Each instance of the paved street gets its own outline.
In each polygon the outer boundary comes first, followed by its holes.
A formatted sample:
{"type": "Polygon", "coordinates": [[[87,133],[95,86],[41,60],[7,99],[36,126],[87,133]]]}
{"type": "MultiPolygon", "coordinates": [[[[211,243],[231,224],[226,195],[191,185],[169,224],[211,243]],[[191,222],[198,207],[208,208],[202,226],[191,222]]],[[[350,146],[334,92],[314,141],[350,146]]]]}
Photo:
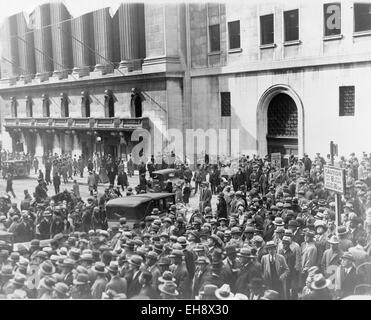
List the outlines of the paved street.
{"type": "MultiPolygon", "coordinates": [[[[19,206],[24,197],[24,190],[28,189],[31,195],[32,195],[37,185],[37,176],[32,172],[30,176],[26,179],[13,179],[13,188],[17,198],[12,200],[16,202],[19,206]]],[[[82,179],[78,176],[74,177],[78,182],[80,186],[80,193],[83,200],[85,200],[89,195],[87,184],[87,171],[82,179]]],[[[134,188],[138,184],[139,180],[137,171],[133,177],[128,177],[129,181],[129,185],[134,188]]],[[[195,196],[191,195],[190,202],[190,206],[193,208],[198,208],[199,194],[195,196]]],[[[68,190],[72,190],[73,181],[71,179],[66,185],[62,182],[60,190],[63,191],[66,189],[68,190]]],[[[5,192],[6,188],[6,181],[2,179],[0,181],[0,193],[5,192]]],[[[103,194],[104,190],[110,184],[99,184],[98,191],[99,194],[103,194]]],[[[52,196],[55,194],[53,185],[48,185],[48,195],[52,196]]],[[[214,209],[215,203],[216,196],[213,196],[212,205],[214,209]]]]}

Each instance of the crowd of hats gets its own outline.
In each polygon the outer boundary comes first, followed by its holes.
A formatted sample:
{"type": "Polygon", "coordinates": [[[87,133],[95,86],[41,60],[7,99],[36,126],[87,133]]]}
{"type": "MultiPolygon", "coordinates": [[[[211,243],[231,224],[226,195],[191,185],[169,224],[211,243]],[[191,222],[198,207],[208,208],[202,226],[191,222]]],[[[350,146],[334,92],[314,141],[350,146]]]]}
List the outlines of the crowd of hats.
{"type": "MultiPolygon", "coordinates": [[[[294,233],[304,235],[316,244],[317,237],[325,235],[327,246],[340,244],[341,237],[349,237],[351,227],[361,230],[356,238],[352,239],[354,247],[361,236],[368,237],[371,224],[371,197],[371,181],[363,177],[356,180],[351,170],[355,164],[355,159],[344,163],[345,168],[351,166],[347,173],[348,190],[343,204],[342,225],[335,227],[335,197],[323,188],[323,164],[319,158],[315,160],[310,171],[300,170],[303,163],[293,162],[286,171],[272,168],[267,158],[250,160],[243,156],[240,160],[240,174],[248,169],[254,174],[271,174],[268,184],[264,187],[256,177],[251,182],[251,188],[245,184],[234,187],[234,176],[229,182],[224,179],[222,183],[223,192],[218,193],[218,200],[225,199],[229,202],[227,217],[222,217],[210,207],[192,208],[179,204],[171,206],[164,216],[157,207],[141,224],[128,225],[125,217],[107,230],[74,231],[68,234],[58,234],[45,246],[37,239],[31,240],[30,247],[20,244],[13,250],[4,242],[0,242],[0,261],[3,298],[38,298],[38,290],[52,290],[58,298],[70,298],[75,286],[86,286],[91,290],[98,274],[109,279],[115,275],[125,278],[129,265],[142,270],[149,270],[151,266],[166,266],[158,279],[159,285],[153,289],[166,297],[185,297],[174,273],[174,261],[181,261],[187,268],[189,273],[199,266],[205,266],[213,273],[217,273],[224,268],[227,257],[236,256],[239,261],[258,260],[257,249],[263,247],[267,250],[277,248],[279,243],[293,244],[294,233]],[[35,293],[25,288],[34,266],[37,266],[40,277],[40,284],[35,293]],[[72,282],[65,281],[66,271],[73,274],[72,282]]],[[[195,295],[196,299],[210,298],[224,300],[234,299],[247,300],[247,294],[232,291],[233,284],[227,283],[217,286],[212,283],[205,283],[195,295]]],[[[319,290],[328,286],[328,280],[319,272],[309,272],[312,290],[319,290]]],[[[131,298],[124,292],[119,292],[107,287],[102,298],[121,299],[131,298]]],[[[278,293],[266,286],[265,292],[261,299],[278,299],[278,293]]],[[[347,251],[341,258],[355,262],[353,254],[347,251]]],[[[370,172],[370,160],[366,157],[363,161],[366,172],[370,172]]],[[[262,277],[246,285],[257,285],[262,277]]],[[[241,264],[234,271],[240,273],[241,264]]],[[[149,283],[153,280],[144,273],[149,283]]],[[[0,219],[0,224],[6,213],[0,219]]]]}

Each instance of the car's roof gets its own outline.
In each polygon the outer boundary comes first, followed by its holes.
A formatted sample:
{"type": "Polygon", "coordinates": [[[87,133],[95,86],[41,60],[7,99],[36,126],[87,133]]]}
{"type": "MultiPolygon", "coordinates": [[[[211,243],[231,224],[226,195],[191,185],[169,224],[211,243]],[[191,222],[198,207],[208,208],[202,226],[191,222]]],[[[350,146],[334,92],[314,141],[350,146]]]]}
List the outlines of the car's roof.
{"type": "Polygon", "coordinates": [[[10,163],[22,162],[26,162],[29,160],[7,160],[3,162],[10,163]]]}
{"type": "Polygon", "coordinates": [[[123,197],[110,200],[107,204],[106,207],[113,207],[126,205],[124,206],[128,207],[135,207],[143,203],[147,202],[151,200],[155,200],[164,198],[176,195],[173,193],[147,193],[145,194],[139,194],[126,197],[123,197]]]}
{"type": "Polygon", "coordinates": [[[177,169],[171,169],[171,168],[169,169],[164,169],[158,170],[153,172],[153,174],[164,174],[176,172],[180,171],[177,169]]]}

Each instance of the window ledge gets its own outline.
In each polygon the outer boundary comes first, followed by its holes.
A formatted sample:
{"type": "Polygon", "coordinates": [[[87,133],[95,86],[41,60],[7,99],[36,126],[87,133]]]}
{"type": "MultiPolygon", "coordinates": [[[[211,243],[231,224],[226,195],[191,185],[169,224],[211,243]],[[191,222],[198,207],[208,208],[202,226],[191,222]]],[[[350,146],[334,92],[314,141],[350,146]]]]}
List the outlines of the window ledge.
{"type": "Polygon", "coordinates": [[[288,46],[299,45],[302,43],[301,40],[294,40],[290,41],[287,41],[283,43],[284,46],[288,46]]]}
{"type": "Polygon", "coordinates": [[[230,49],[229,48],[228,53],[232,54],[233,53],[238,53],[242,52],[242,48],[232,48],[234,49],[230,49]]]}
{"type": "Polygon", "coordinates": [[[211,56],[216,55],[220,55],[221,53],[221,51],[211,51],[213,52],[209,52],[208,55],[211,56]]]}
{"type": "Polygon", "coordinates": [[[323,37],[323,41],[325,41],[338,40],[343,38],[343,35],[341,34],[337,34],[339,35],[333,35],[325,36],[323,37]]]}
{"type": "Polygon", "coordinates": [[[275,48],[277,45],[274,43],[270,43],[272,44],[268,44],[260,45],[260,49],[264,49],[275,48]]]}
{"type": "Polygon", "coordinates": [[[371,34],[371,30],[366,30],[368,31],[363,31],[355,32],[353,33],[353,37],[354,37],[370,36],[371,34]]]}

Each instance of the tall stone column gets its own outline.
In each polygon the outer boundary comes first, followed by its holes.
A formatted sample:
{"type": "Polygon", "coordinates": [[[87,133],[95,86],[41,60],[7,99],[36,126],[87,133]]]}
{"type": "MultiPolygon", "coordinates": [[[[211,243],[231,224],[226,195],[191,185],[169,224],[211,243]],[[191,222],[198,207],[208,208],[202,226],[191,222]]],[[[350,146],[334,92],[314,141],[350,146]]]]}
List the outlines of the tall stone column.
{"type": "Polygon", "coordinates": [[[69,133],[65,133],[64,136],[64,147],[65,153],[71,153],[73,150],[73,136],[69,133]]]}
{"type": "Polygon", "coordinates": [[[1,28],[0,32],[2,53],[1,66],[1,78],[5,81],[9,81],[9,84],[14,84],[19,70],[18,63],[19,65],[18,52],[18,42],[16,37],[17,33],[16,16],[12,16],[4,19],[1,28]]]}
{"type": "Polygon", "coordinates": [[[146,3],[145,6],[145,37],[146,57],[143,64],[143,71],[148,72],[181,71],[180,56],[186,56],[184,45],[181,40],[185,38],[185,19],[183,18],[185,13],[185,4],[177,3],[176,4],[146,3]]]}
{"type": "Polygon", "coordinates": [[[82,152],[81,148],[81,144],[80,144],[78,135],[75,132],[75,134],[71,136],[73,140],[73,149],[72,153],[74,157],[75,154],[77,157],[81,156],[82,152]]]}
{"type": "Polygon", "coordinates": [[[104,73],[113,73],[113,67],[112,63],[113,57],[113,44],[112,23],[112,19],[109,12],[109,8],[105,8],[93,12],[93,19],[94,39],[95,59],[96,63],[94,71],[98,71],[104,73]]]}
{"type": "Polygon", "coordinates": [[[60,138],[58,133],[55,133],[53,137],[53,154],[57,153],[59,156],[61,153],[60,138]]]}
{"type": "Polygon", "coordinates": [[[115,57],[115,61],[120,61],[120,65],[119,67],[120,71],[125,73],[134,69],[135,60],[144,58],[145,54],[144,49],[145,44],[144,43],[144,4],[130,3],[122,3],[118,9],[113,19],[114,37],[114,44],[115,54],[116,52],[120,55],[115,57]]]}
{"type": "Polygon", "coordinates": [[[68,11],[64,4],[60,3],[50,3],[50,9],[51,31],[52,41],[53,63],[54,72],[53,73],[53,77],[60,79],[68,77],[68,70],[72,68],[71,36],[71,25],[70,20],[71,16],[68,11]]]}
{"type": "Polygon", "coordinates": [[[42,134],[43,133],[39,132],[34,136],[36,137],[35,152],[35,156],[39,158],[39,161],[41,164],[40,160],[43,156],[44,152],[43,142],[42,139],[42,134]]]}
{"type": "Polygon", "coordinates": [[[53,70],[52,49],[51,27],[46,27],[50,25],[50,4],[46,3],[38,7],[31,13],[30,18],[30,22],[34,29],[34,44],[35,50],[36,74],[36,78],[41,81],[47,80],[53,70]]]}
{"type": "Polygon", "coordinates": [[[20,76],[20,80],[21,84],[24,84],[30,82],[32,77],[35,73],[35,58],[34,41],[34,37],[33,30],[28,28],[27,22],[23,13],[19,13],[17,16],[17,29],[18,33],[17,37],[18,43],[19,68],[20,76]]]}
{"type": "Polygon", "coordinates": [[[21,136],[23,144],[23,149],[25,154],[29,153],[28,152],[28,145],[29,141],[28,138],[27,133],[25,134],[22,130],[21,136]]]}
{"type": "Polygon", "coordinates": [[[94,38],[90,36],[93,32],[92,33],[93,23],[93,16],[91,12],[76,18],[71,21],[72,44],[73,64],[74,68],[73,71],[74,75],[81,77],[89,75],[89,66],[95,64],[95,60],[93,55],[90,49],[94,47],[94,38]]]}

